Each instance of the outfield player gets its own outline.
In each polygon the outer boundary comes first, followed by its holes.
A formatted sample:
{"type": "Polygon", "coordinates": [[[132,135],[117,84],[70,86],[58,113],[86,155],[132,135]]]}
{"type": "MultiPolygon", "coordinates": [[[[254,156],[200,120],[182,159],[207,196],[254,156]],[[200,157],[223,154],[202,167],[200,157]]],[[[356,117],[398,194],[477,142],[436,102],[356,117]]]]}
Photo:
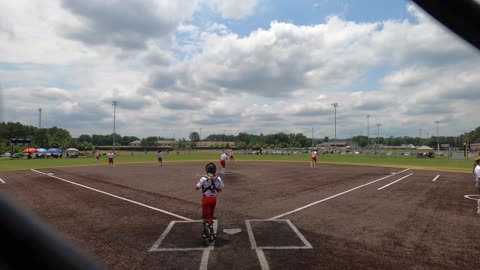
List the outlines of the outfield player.
{"type": "Polygon", "coordinates": [[[224,151],[221,156],[220,158],[221,170],[221,174],[224,174],[225,172],[226,160],[228,159],[228,155],[227,155],[226,151],[224,151]]]}
{"type": "Polygon", "coordinates": [[[203,233],[202,237],[206,238],[208,244],[214,244],[215,238],[215,233],[213,230],[213,222],[214,212],[217,200],[218,193],[222,191],[224,187],[224,185],[220,177],[216,176],[216,167],[214,163],[208,163],[205,168],[207,174],[201,178],[195,187],[195,191],[196,190],[202,189],[202,206],[203,228],[203,233]]]}
{"type": "Polygon", "coordinates": [[[315,167],[316,166],[318,153],[316,150],[314,150],[312,151],[311,160],[311,167],[315,167]]]}
{"type": "MultiPolygon", "coordinates": [[[[474,167],[473,172],[475,181],[475,185],[478,191],[478,192],[480,196],[480,156],[476,156],[474,160],[474,167]]],[[[477,214],[480,214],[480,199],[478,200],[477,201],[477,214]]]]}
{"type": "Polygon", "coordinates": [[[110,167],[114,167],[114,163],[115,153],[112,151],[111,151],[105,156],[107,156],[110,167]]]}
{"type": "Polygon", "coordinates": [[[159,166],[163,166],[163,153],[161,149],[157,152],[157,161],[159,166]]]}

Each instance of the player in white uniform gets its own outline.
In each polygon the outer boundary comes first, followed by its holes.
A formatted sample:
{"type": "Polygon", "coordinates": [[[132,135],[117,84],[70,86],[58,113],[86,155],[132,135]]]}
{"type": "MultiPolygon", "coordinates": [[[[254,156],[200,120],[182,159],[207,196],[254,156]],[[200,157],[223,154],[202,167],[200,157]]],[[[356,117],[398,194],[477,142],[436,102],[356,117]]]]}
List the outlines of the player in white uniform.
{"type": "Polygon", "coordinates": [[[318,153],[316,150],[314,150],[312,151],[311,162],[311,167],[315,167],[316,166],[318,153]]]}
{"type": "Polygon", "coordinates": [[[97,163],[98,163],[101,156],[100,152],[98,151],[100,150],[96,150],[95,153],[96,164],[97,163]]]}
{"type": "MultiPolygon", "coordinates": [[[[475,181],[475,185],[478,191],[478,192],[480,196],[480,156],[476,156],[474,160],[475,161],[474,166],[473,172],[475,181]]],[[[480,214],[480,198],[477,202],[477,214],[480,214]]]]}
{"type": "Polygon", "coordinates": [[[221,168],[221,172],[219,173],[224,174],[225,174],[225,170],[226,162],[228,159],[228,154],[227,156],[226,151],[224,151],[221,156],[220,159],[221,168]]]}
{"type": "Polygon", "coordinates": [[[110,167],[114,167],[114,160],[115,156],[114,152],[110,151],[106,156],[107,156],[110,167]]]}
{"type": "Polygon", "coordinates": [[[163,166],[163,154],[162,150],[159,150],[157,153],[157,163],[159,166],[163,166]]]}

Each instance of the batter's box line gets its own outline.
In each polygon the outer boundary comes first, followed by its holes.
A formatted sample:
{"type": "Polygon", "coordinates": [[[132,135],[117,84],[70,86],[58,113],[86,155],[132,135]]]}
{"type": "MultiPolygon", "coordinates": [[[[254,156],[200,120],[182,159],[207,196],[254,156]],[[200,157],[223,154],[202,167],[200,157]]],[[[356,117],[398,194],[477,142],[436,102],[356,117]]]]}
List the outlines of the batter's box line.
{"type": "Polygon", "coordinates": [[[289,219],[277,219],[273,220],[265,219],[252,219],[250,220],[246,220],[246,225],[247,231],[251,245],[251,248],[257,250],[264,250],[268,249],[273,250],[302,249],[313,249],[313,247],[303,235],[293,224],[289,219]],[[304,245],[302,246],[258,246],[255,239],[253,231],[251,226],[251,222],[286,222],[290,227],[297,235],[304,245]]]}
{"type": "MultiPolygon", "coordinates": [[[[170,231],[176,223],[201,223],[204,221],[200,220],[193,220],[191,221],[171,221],[165,230],[160,237],[153,245],[149,250],[150,252],[161,251],[200,251],[213,250],[214,246],[187,248],[161,248],[160,246],[170,231]]],[[[214,226],[214,231],[217,232],[218,226],[218,221],[213,223],[213,228],[214,226]]]]}

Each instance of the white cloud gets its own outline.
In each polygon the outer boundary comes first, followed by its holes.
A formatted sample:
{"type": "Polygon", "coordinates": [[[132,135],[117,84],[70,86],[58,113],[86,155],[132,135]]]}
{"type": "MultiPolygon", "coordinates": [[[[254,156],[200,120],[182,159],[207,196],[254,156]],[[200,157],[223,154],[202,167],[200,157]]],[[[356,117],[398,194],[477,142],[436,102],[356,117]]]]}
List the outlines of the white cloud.
{"type": "Polygon", "coordinates": [[[414,6],[409,6],[409,12],[418,18],[416,22],[392,20],[372,23],[357,23],[333,16],[318,24],[298,25],[277,21],[271,22],[268,28],[260,28],[247,35],[236,34],[225,22],[197,22],[194,15],[208,6],[226,19],[239,19],[254,15],[260,4],[255,1],[147,1],[121,1],[107,12],[104,3],[88,1],[47,1],[18,1],[5,3],[0,10],[0,49],[3,53],[0,65],[0,81],[4,88],[2,100],[11,108],[2,114],[3,121],[21,121],[27,124],[36,124],[38,104],[44,108],[46,124],[69,128],[75,134],[110,133],[113,116],[112,100],[119,100],[117,108],[118,133],[123,135],[188,137],[189,132],[203,128],[203,134],[221,133],[225,130],[266,133],[287,130],[309,130],[314,126],[316,136],[333,136],[333,101],[340,104],[337,113],[337,138],[366,133],[366,115],[371,113],[371,128],[377,123],[382,123],[382,134],[399,135],[415,135],[418,128],[433,127],[434,119],[441,119],[445,134],[453,134],[460,129],[471,129],[479,125],[468,111],[478,102],[476,93],[480,80],[480,56],[472,47],[455,37],[414,6]]]}
{"type": "Polygon", "coordinates": [[[258,4],[258,0],[245,0],[241,1],[229,0],[209,0],[210,4],[213,8],[215,10],[219,12],[223,18],[230,19],[240,19],[253,14],[254,11],[258,4]]]}

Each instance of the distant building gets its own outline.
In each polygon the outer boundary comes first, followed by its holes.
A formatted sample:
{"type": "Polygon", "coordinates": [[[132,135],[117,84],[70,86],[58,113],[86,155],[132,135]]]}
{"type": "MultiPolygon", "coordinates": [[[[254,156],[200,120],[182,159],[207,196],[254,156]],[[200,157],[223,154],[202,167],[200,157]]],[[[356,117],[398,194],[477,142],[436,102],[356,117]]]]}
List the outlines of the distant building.
{"type": "Polygon", "coordinates": [[[325,142],[318,144],[316,144],[316,147],[327,148],[332,147],[336,147],[340,148],[350,146],[352,145],[348,142],[344,141],[336,141],[338,142],[328,141],[330,142],[325,142]]]}
{"type": "MultiPolygon", "coordinates": [[[[164,148],[171,148],[172,144],[176,143],[175,142],[175,140],[158,140],[155,146],[161,147],[164,148]]],[[[129,146],[141,146],[141,140],[136,140],[129,143],[129,146]]]]}
{"type": "Polygon", "coordinates": [[[130,141],[129,146],[140,146],[141,142],[141,140],[136,140],[131,142],[130,141]]]}
{"type": "Polygon", "coordinates": [[[196,147],[202,148],[217,147],[229,145],[229,147],[235,147],[235,142],[231,141],[214,141],[206,140],[196,141],[196,147]]]}
{"type": "Polygon", "coordinates": [[[166,148],[170,148],[175,142],[174,140],[158,140],[157,142],[157,146],[166,148]]]}

